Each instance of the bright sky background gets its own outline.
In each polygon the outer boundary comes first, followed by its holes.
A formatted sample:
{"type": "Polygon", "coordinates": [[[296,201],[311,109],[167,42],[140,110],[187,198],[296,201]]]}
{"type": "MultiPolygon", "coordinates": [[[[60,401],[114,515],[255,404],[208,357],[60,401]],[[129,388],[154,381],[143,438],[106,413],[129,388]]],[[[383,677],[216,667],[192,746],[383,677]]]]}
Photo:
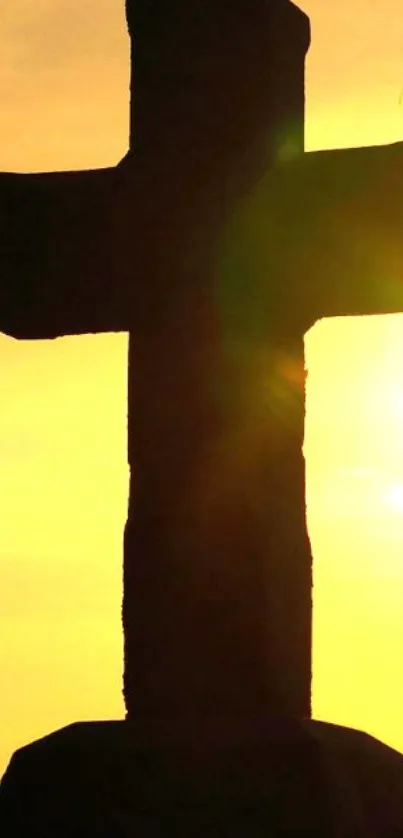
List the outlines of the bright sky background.
{"type": "MultiPolygon", "coordinates": [[[[18,342],[0,335],[0,667],[1,677],[0,775],[13,749],[73,720],[122,717],[122,641],[120,620],[122,541],[127,499],[126,435],[127,335],[105,335],[65,338],[50,342],[18,342]]],[[[366,729],[403,751],[403,678],[400,661],[403,633],[403,315],[386,318],[335,319],[318,322],[306,337],[308,376],[306,442],[309,526],[314,550],[314,716],[366,729]]],[[[115,164],[127,151],[129,45],[121,0],[2,0],[0,15],[0,171],[32,171],[100,167],[115,164]]],[[[403,139],[403,18],[398,0],[305,0],[300,4],[311,16],[313,41],[307,64],[307,149],[384,143],[403,139]]]]}

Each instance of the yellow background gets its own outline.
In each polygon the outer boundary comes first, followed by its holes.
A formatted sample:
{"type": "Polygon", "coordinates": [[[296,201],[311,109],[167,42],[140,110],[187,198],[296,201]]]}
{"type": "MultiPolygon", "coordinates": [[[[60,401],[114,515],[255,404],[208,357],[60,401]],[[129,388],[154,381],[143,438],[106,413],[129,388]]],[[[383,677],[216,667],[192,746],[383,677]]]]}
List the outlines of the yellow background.
{"type": "MultiPolygon", "coordinates": [[[[122,640],[120,618],[122,543],[128,488],[126,437],[127,335],[111,334],[28,343],[0,337],[0,668],[1,676],[0,775],[13,749],[73,720],[122,717],[122,640]]],[[[308,375],[306,436],[308,519],[314,554],[313,710],[315,716],[363,728],[403,751],[403,678],[401,670],[403,579],[403,316],[321,320],[305,338],[308,375]]],[[[0,23],[0,170],[29,171],[101,167],[115,164],[126,152],[128,128],[129,45],[121,0],[3,0],[0,23]]],[[[311,16],[313,41],[307,63],[307,149],[393,142],[403,135],[403,21],[399,0],[305,0],[300,4],[311,16]]]]}

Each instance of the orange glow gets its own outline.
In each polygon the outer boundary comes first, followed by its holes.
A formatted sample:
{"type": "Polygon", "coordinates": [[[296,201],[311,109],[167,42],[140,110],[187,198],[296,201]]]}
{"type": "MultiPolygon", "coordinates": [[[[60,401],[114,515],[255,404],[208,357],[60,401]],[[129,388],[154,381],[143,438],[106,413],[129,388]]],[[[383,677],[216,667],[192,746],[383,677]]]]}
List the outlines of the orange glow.
{"type": "MultiPolygon", "coordinates": [[[[73,720],[123,717],[121,627],[122,542],[127,500],[126,427],[127,335],[110,334],[41,342],[17,342],[0,335],[0,497],[2,510],[0,533],[0,634],[1,708],[0,775],[15,748],[73,720]]],[[[307,458],[308,519],[314,554],[314,662],[313,707],[315,716],[368,730],[403,751],[403,677],[401,669],[403,578],[403,319],[398,315],[387,318],[336,319],[318,322],[306,337],[308,377],[305,453],[307,458]]],[[[0,169],[14,171],[96,168],[115,164],[127,151],[129,44],[125,25],[123,0],[70,0],[66,25],[66,0],[17,0],[3,4],[0,33],[0,169]]],[[[399,0],[300,1],[312,20],[312,44],[307,64],[307,149],[375,144],[400,140],[403,133],[402,15],[399,0]]],[[[285,365],[283,372],[292,380],[300,373],[285,365]]]]}

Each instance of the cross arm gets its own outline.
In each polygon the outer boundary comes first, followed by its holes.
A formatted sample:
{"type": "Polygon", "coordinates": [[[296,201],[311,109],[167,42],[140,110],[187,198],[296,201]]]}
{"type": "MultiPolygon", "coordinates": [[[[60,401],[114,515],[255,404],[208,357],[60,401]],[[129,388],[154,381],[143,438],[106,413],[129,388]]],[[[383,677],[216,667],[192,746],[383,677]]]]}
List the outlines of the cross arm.
{"type": "Polygon", "coordinates": [[[17,338],[53,338],[61,335],[93,332],[123,330],[127,328],[123,287],[124,259],[120,226],[122,198],[121,180],[118,168],[103,170],[38,174],[0,174],[0,330],[17,338]]]}
{"type": "Polygon", "coordinates": [[[366,315],[384,314],[403,311],[403,142],[392,145],[316,152],[308,153],[284,175],[284,194],[282,201],[287,203],[287,226],[289,240],[287,270],[289,283],[296,289],[296,282],[300,283],[300,296],[310,308],[314,319],[325,316],[366,315]]]}
{"type": "Polygon", "coordinates": [[[329,316],[384,314],[403,311],[403,143],[385,146],[306,153],[293,162],[285,163],[268,172],[236,209],[228,226],[223,277],[245,277],[245,299],[240,309],[251,308],[254,322],[260,321],[264,330],[278,323],[284,331],[287,321],[292,332],[304,332],[319,318],[329,316]]]}

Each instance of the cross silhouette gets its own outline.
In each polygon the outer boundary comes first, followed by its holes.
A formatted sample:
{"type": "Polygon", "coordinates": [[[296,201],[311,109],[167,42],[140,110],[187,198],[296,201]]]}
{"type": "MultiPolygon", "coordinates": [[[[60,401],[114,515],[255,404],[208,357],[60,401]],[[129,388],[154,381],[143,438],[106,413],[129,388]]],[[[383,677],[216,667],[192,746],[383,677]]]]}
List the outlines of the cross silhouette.
{"type": "Polygon", "coordinates": [[[267,713],[310,716],[311,646],[311,551],[306,527],[304,456],[304,334],[319,317],[383,313],[403,310],[401,221],[403,217],[403,146],[303,154],[304,62],[309,43],[309,20],[290,0],[233,0],[229,12],[225,0],[126,0],[127,21],[133,39],[130,150],[116,168],[97,171],[0,176],[0,329],[17,338],[47,338],[83,332],[130,331],[128,449],[131,479],[124,549],[125,699],[128,717],[168,728],[179,719],[195,723],[220,715],[241,722],[267,713]]]}

